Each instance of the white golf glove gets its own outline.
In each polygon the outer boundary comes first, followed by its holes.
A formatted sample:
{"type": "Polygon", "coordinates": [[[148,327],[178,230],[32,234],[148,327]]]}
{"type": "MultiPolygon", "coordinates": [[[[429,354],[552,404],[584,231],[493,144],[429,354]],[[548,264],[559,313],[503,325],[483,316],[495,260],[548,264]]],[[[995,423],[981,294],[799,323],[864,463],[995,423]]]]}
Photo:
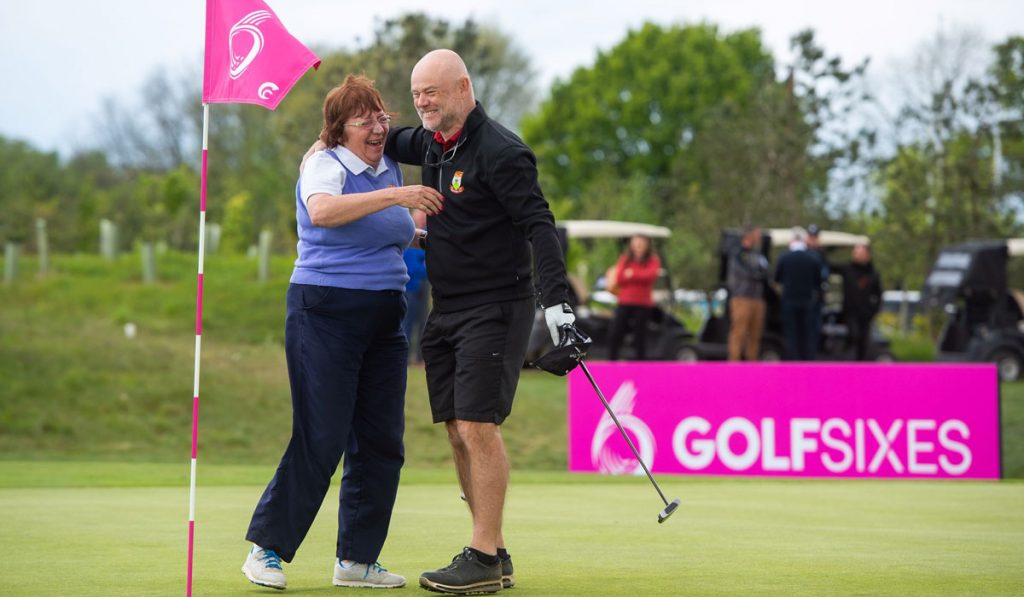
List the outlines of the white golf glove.
{"type": "Polygon", "coordinates": [[[572,325],[575,321],[575,317],[573,311],[568,303],[561,303],[561,304],[545,308],[544,313],[546,322],[554,345],[558,346],[560,339],[560,331],[562,326],[567,325],[572,325]]]}

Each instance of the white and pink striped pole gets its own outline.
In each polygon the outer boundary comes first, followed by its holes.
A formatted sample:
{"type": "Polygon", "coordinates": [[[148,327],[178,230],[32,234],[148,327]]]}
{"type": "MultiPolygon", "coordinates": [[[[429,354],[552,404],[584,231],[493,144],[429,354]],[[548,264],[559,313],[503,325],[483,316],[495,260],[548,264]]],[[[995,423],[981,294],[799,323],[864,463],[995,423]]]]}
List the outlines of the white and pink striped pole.
{"type": "Polygon", "coordinates": [[[194,549],[197,457],[199,393],[203,291],[205,244],[208,144],[209,104],[203,102],[203,121],[199,228],[197,285],[195,329],[194,387],[192,416],[188,536],[187,581],[186,596],[192,597],[194,549]]]}

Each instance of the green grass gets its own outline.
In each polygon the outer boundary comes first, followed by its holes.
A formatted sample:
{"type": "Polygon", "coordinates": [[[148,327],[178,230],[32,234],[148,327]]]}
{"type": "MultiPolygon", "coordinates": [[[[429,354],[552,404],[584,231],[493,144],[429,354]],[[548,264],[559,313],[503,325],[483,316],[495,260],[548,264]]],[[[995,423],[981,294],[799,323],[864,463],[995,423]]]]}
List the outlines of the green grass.
{"type": "MultiPolygon", "coordinates": [[[[1017,595],[1024,583],[1023,483],[757,480],[678,478],[661,480],[668,495],[682,497],[682,507],[662,526],[654,521],[661,504],[645,479],[574,476],[564,473],[514,472],[506,514],[506,532],[518,571],[514,595],[991,595],[1017,595]]],[[[0,509],[6,516],[0,532],[6,546],[4,595],[183,595],[187,529],[187,482],[168,487],[136,485],[140,475],[159,485],[188,473],[163,464],[147,474],[137,465],[69,463],[47,465],[0,463],[0,509]],[[130,487],[102,486],[120,476],[130,487]],[[52,486],[60,479],[68,479],[66,487],[52,486]]],[[[246,550],[244,532],[268,469],[202,466],[197,508],[196,595],[271,594],[251,586],[238,570],[246,550]]],[[[391,569],[414,579],[421,571],[443,565],[468,539],[469,520],[450,472],[406,471],[382,561],[391,569]]],[[[336,594],[329,580],[336,528],[334,489],[294,562],[286,567],[292,594],[336,594]]]]}
{"type": "Polygon", "coordinates": [[[890,336],[891,342],[891,350],[897,362],[931,362],[935,360],[935,343],[928,338],[920,335],[908,335],[894,334],[890,336]]]}

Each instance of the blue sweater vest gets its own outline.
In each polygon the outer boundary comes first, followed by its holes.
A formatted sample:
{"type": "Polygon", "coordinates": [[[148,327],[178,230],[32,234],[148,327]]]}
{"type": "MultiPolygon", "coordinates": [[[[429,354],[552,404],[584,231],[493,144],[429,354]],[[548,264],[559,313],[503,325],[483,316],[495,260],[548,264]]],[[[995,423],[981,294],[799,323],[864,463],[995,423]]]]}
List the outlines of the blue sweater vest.
{"type": "MultiPolygon", "coordinates": [[[[297,251],[298,255],[290,282],[294,283],[367,290],[403,290],[409,279],[403,257],[403,251],[409,244],[415,232],[413,221],[407,209],[396,205],[338,227],[319,227],[312,224],[305,204],[302,200],[301,181],[296,185],[296,211],[298,235],[297,251]]],[[[341,194],[362,193],[402,185],[402,175],[396,163],[384,156],[389,169],[378,177],[369,172],[354,174],[342,165],[346,174],[341,194]]],[[[328,149],[329,154],[341,163],[336,154],[328,149]]]]}

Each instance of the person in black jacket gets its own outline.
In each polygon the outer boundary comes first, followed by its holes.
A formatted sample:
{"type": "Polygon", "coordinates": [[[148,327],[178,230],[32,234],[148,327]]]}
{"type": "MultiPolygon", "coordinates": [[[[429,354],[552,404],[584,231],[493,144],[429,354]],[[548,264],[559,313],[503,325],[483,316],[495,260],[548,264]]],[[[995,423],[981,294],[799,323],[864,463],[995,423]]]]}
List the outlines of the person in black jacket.
{"type": "Polygon", "coordinates": [[[775,281],[782,286],[782,297],[781,301],[785,347],[785,356],[787,360],[812,360],[816,358],[815,334],[814,326],[820,326],[820,317],[816,308],[822,288],[824,267],[821,258],[814,252],[808,249],[806,242],[806,232],[801,228],[796,228],[788,251],[779,258],[775,273],[775,281]]]}
{"type": "Polygon", "coordinates": [[[843,315],[849,331],[850,342],[854,347],[857,361],[866,360],[871,336],[871,322],[881,308],[882,286],[880,276],[873,264],[870,247],[863,244],[854,245],[851,263],[842,268],[843,284],[843,315]]]}
{"type": "Polygon", "coordinates": [[[540,188],[534,153],[513,133],[490,118],[475,98],[469,74],[460,56],[449,50],[435,50],[422,57],[411,74],[411,93],[423,126],[392,128],[384,151],[400,162],[422,166],[422,183],[444,194],[443,211],[426,219],[426,266],[434,303],[421,339],[433,420],[445,423],[460,483],[473,517],[472,541],[447,567],[423,573],[419,584],[433,590],[453,593],[498,591],[515,583],[502,531],[502,518],[509,468],[500,428],[511,408],[535,313],[535,293],[531,262],[531,248],[539,278],[540,300],[553,342],[558,345],[560,327],[574,322],[562,251],[556,233],[554,218],[540,188]]]}

